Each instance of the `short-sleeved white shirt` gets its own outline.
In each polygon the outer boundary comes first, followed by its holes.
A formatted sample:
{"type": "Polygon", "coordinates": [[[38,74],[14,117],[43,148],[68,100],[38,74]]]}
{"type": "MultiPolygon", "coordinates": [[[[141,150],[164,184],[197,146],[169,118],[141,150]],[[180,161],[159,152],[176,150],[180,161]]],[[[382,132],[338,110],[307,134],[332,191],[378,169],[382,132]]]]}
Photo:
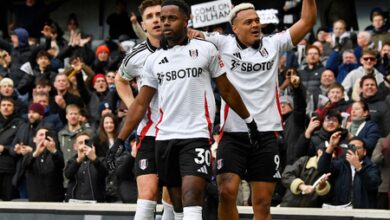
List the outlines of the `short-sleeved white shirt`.
{"type": "MultiPolygon", "coordinates": [[[[246,47],[238,41],[236,37],[232,35],[227,36],[214,33],[205,33],[206,39],[216,45],[220,51],[227,70],[227,77],[239,92],[248,110],[255,119],[259,131],[278,131],[282,130],[282,123],[278,92],[278,68],[279,58],[282,53],[293,48],[289,31],[285,31],[268,37],[263,37],[258,48],[246,47]]],[[[244,120],[242,119],[222,101],[221,112],[221,121],[224,131],[233,132],[247,132],[247,127],[244,120]]]]}
{"type": "MultiPolygon", "coordinates": [[[[139,88],[141,88],[140,81],[141,83],[141,77],[142,69],[144,65],[147,58],[156,51],[156,48],[152,46],[148,40],[147,40],[137,45],[131,53],[127,54],[123,60],[118,72],[122,78],[128,81],[135,79],[139,88]]],[[[155,136],[155,126],[158,119],[159,118],[157,94],[155,94],[148,108],[146,115],[144,116],[137,129],[137,135],[142,136],[155,136]]]]}
{"type": "Polygon", "coordinates": [[[184,45],[177,45],[168,49],[159,49],[147,59],[142,75],[142,86],[148,86],[158,90],[158,99],[160,114],[160,119],[156,126],[158,131],[155,140],[185,139],[192,138],[210,138],[215,114],[215,101],[213,91],[211,85],[211,78],[216,78],[227,72],[216,48],[212,43],[196,39],[186,41],[184,45]]]}

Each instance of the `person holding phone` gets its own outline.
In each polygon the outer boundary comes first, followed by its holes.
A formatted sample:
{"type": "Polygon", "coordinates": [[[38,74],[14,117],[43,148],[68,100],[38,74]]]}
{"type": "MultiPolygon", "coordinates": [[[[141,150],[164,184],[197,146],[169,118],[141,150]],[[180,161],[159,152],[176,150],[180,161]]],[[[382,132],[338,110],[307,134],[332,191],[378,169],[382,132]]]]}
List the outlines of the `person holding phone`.
{"type": "Polygon", "coordinates": [[[107,170],[102,162],[103,158],[96,155],[95,148],[89,134],[85,132],[82,132],[76,135],[75,141],[73,146],[77,154],[67,161],[64,171],[65,177],[69,179],[69,184],[68,186],[65,201],[86,200],[93,202],[105,202],[105,178],[107,174],[107,170]]]}
{"type": "Polygon", "coordinates": [[[341,128],[342,118],[339,112],[335,109],[329,109],[324,117],[322,124],[318,116],[314,115],[311,118],[308,126],[304,133],[299,137],[294,147],[295,156],[298,158],[306,155],[310,156],[314,156],[316,154],[316,150],[320,148],[325,149],[329,144],[329,139],[331,135],[335,132],[339,131],[341,136],[340,143],[346,146],[348,142],[348,132],[345,128],[341,128]]]}
{"type": "Polygon", "coordinates": [[[334,180],[332,197],[330,199],[330,206],[351,206],[354,208],[376,208],[376,196],[378,191],[378,187],[381,182],[381,177],[378,167],[366,156],[367,152],[365,141],[359,137],[354,137],[348,141],[349,146],[354,145],[355,151],[354,153],[351,149],[352,147],[348,148],[345,155],[336,158],[332,160],[332,156],[333,152],[340,148],[341,132],[337,131],[332,134],[329,139],[329,144],[323,155],[318,162],[318,172],[321,174],[331,172],[334,180]]]}
{"type": "Polygon", "coordinates": [[[50,202],[62,202],[64,197],[63,182],[63,178],[64,158],[57,141],[53,135],[48,135],[49,127],[42,127],[37,129],[34,135],[33,141],[35,146],[33,145],[34,151],[28,153],[23,157],[22,166],[25,171],[28,196],[29,201],[50,202]]]}

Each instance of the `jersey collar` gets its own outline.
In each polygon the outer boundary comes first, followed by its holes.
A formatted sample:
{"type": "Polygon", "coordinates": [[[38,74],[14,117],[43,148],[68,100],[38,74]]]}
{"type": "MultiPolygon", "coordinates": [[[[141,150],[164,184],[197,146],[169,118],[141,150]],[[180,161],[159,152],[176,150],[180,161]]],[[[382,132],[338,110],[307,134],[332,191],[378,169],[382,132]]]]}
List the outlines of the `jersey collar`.
{"type": "Polygon", "coordinates": [[[153,53],[154,52],[158,49],[157,48],[153,46],[148,38],[147,37],[146,44],[146,45],[149,51],[153,53]]]}
{"type": "MultiPolygon", "coordinates": [[[[167,42],[163,37],[160,44],[160,45],[164,50],[172,48],[173,47],[169,47],[167,42]]],[[[188,44],[189,44],[190,40],[188,37],[186,37],[181,44],[174,45],[177,46],[184,46],[188,44]]]]}
{"type": "MultiPolygon", "coordinates": [[[[237,47],[241,50],[245,50],[243,49],[249,48],[247,46],[240,41],[237,37],[236,35],[235,40],[236,38],[237,47]]],[[[262,48],[262,39],[261,37],[259,44],[254,45],[250,46],[254,49],[259,50],[262,48]]]]}

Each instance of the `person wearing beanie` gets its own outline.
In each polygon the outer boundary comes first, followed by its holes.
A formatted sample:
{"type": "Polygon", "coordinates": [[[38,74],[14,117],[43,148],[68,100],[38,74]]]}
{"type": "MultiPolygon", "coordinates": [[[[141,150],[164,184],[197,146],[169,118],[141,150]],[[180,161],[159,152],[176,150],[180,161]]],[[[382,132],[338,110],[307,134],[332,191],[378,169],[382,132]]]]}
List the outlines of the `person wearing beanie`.
{"type": "Polygon", "coordinates": [[[40,116],[44,116],[45,112],[45,110],[43,106],[41,104],[37,103],[33,103],[29,105],[28,110],[29,112],[32,111],[35,113],[39,114],[40,116]]]}
{"type": "Polygon", "coordinates": [[[28,199],[27,187],[26,189],[24,170],[21,168],[23,156],[29,153],[33,152],[34,148],[33,138],[35,133],[37,129],[45,124],[47,126],[43,120],[45,112],[44,111],[44,106],[38,103],[31,103],[28,108],[28,113],[27,115],[28,121],[22,124],[18,130],[15,137],[12,142],[11,146],[13,147],[15,152],[18,156],[17,157],[17,161],[16,172],[13,180],[13,184],[17,187],[19,193],[19,197],[23,199],[28,199]]]}
{"type": "Polygon", "coordinates": [[[99,117],[103,117],[105,114],[112,113],[113,111],[111,106],[109,102],[105,101],[104,101],[100,103],[98,108],[99,116],[99,117]]]}
{"type": "Polygon", "coordinates": [[[107,73],[109,69],[111,64],[110,61],[110,50],[107,46],[103,44],[104,45],[99,45],[96,49],[95,53],[96,57],[94,62],[92,66],[90,67],[97,73],[107,73]]]}
{"type": "MultiPolygon", "coordinates": [[[[109,48],[105,45],[101,45],[97,47],[96,50],[96,55],[99,59],[99,56],[103,53],[107,54],[108,58],[110,56],[110,52],[109,48]]],[[[101,59],[103,60],[102,57],[101,59]]]]}

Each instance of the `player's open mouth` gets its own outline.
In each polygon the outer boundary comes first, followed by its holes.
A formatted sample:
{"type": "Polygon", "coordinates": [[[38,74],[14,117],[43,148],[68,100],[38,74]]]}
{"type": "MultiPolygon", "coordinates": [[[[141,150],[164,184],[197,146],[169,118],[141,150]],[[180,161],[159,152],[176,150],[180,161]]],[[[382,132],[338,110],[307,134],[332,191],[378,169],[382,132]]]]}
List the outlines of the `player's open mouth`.
{"type": "Polygon", "coordinates": [[[161,26],[155,26],[154,25],[153,30],[160,30],[161,28],[161,26]]]}
{"type": "Polygon", "coordinates": [[[172,30],[170,29],[165,29],[163,30],[164,34],[171,34],[172,32],[172,30]]]}

